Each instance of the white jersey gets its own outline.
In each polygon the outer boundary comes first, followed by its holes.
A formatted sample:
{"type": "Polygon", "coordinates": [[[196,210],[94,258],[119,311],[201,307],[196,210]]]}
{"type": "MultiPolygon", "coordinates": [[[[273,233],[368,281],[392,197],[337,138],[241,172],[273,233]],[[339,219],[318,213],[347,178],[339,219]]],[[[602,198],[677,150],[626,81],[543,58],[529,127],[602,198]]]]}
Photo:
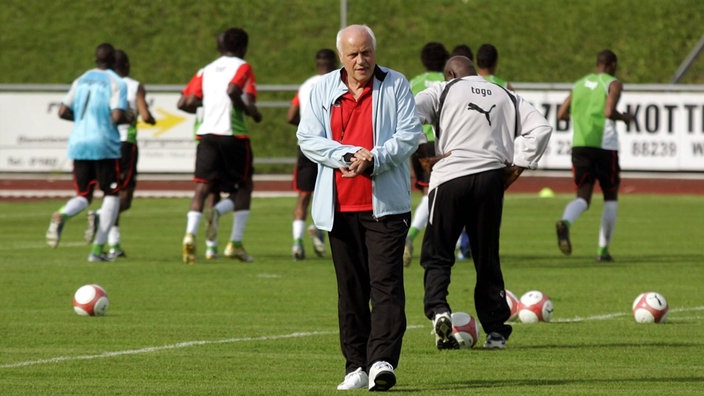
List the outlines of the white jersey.
{"type": "Polygon", "coordinates": [[[440,125],[435,131],[435,141],[436,155],[450,154],[436,163],[432,170],[429,185],[430,190],[447,181],[464,176],[501,168],[511,164],[527,168],[535,168],[547,145],[552,129],[543,115],[529,103],[518,96],[478,76],[469,76],[434,85],[416,95],[417,114],[423,124],[440,125]],[[447,84],[451,84],[442,103],[440,98],[447,84]],[[520,152],[514,152],[514,140],[520,148],[520,152]]]}
{"type": "MultiPolygon", "coordinates": [[[[129,111],[138,116],[137,101],[137,93],[140,82],[128,76],[126,77],[121,77],[127,86],[127,99],[129,111]]],[[[118,124],[118,130],[120,134],[121,141],[133,140],[136,136],[136,117],[134,124],[118,124]]]]}
{"type": "Polygon", "coordinates": [[[299,113],[303,114],[305,110],[306,110],[310,103],[310,93],[313,86],[323,75],[314,75],[303,82],[299,88],[298,92],[299,104],[299,113]]]}
{"type": "Polygon", "coordinates": [[[242,80],[246,81],[241,88],[244,93],[249,80],[250,68],[241,68],[248,64],[242,59],[237,57],[222,56],[202,69],[203,122],[198,129],[198,134],[213,134],[229,136],[233,135],[233,104],[227,93],[228,85],[244,73],[242,80]]]}

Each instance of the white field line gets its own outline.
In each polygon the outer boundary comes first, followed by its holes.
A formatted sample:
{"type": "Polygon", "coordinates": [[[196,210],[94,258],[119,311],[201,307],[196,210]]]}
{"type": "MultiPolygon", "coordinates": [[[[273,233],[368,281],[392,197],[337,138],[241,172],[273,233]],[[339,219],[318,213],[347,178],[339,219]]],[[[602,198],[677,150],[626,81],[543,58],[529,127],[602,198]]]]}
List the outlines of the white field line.
{"type": "MultiPolygon", "coordinates": [[[[298,332],[289,334],[273,336],[251,337],[233,338],[217,340],[212,340],[190,341],[167,345],[129,350],[109,352],[91,355],[67,356],[27,361],[0,365],[0,369],[7,368],[16,368],[44,364],[59,363],[65,361],[88,360],[105,358],[128,355],[135,355],[183,348],[195,346],[221,344],[255,341],[268,341],[295,338],[307,337],[319,335],[330,335],[337,334],[337,331],[323,331],[321,332],[298,332]]],[[[570,323],[586,321],[606,320],[629,315],[628,313],[616,313],[590,316],[586,317],[576,317],[568,319],[559,319],[550,321],[556,323],[570,323]]],[[[699,311],[704,311],[704,306],[697,306],[699,307],[670,309],[669,313],[699,311]]],[[[407,329],[423,328],[428,326],[418,325],[410,325],[407,329]]]]}
{"type": "MultiPolygon", "coordinates": [[[[182,342],[168,345],[120,351],[108,352],[92,355],[68,356],[59,357],[20,362],[0,365],[0,368],[14,368],[44,364],[57,363],[65,361],[88,360],[128,355],[135,355],[183,348],[195,346],[234,343],[252,341],[266,341],[305,337],[321,335],[330,335],[337,334],[337,331],[321,331],[319,332],[299,332],[283,335],[272,336],[250,337],[234,338],[206,341],[208,340],[182,342]]],[[[408,326],[409,329],[417,328],[422,326],[408,326]]]]}
{"type": "MultiPolygon", "coordinates": [[[[627,313],[621,312],[622,313],[605,314],[601,315],[597,315],[586,317],[577,317],[566,319],[561,319],[551,320],[551,322],[560,323],[572,323],[585,321],[606,320],[618,317],[631,315],[631,313],[627,313]]],[[[684,308],[670,309],[668,313],[683,312],[700,311],[704,310],[704,306],[698,306],[700,307],[684,308]]]]}

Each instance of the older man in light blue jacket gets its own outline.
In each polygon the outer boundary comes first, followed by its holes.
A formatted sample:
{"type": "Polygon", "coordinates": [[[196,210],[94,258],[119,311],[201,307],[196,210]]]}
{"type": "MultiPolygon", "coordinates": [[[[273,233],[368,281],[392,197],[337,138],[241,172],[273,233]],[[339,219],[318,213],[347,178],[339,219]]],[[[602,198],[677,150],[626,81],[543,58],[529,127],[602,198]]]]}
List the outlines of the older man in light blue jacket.
{"type": "Polygon", "coordinates": [[[367,26],[353,25],[341,30],[337,37],[337,48],[343,68],[324,75],[311,90],[309,110],[302,116],[297,132],[300,147],[304,154],[319,166],[312,206],[312,216],[317,228],[329,231],[329,239],[338,285],[338,311],[342,352],[346,360],[346,377],[337,389],[343,390],[367,387],[371,390],[389,390],[396,382],[395,369],[398,363],[406,325],[402,259],[406,234],[410,223],[411,191],[409,157],[416,149],[423,129],[415,113],[415,102],[407,79],[401,73],[375,65],[376,42],[373,32],[367,26]]]}

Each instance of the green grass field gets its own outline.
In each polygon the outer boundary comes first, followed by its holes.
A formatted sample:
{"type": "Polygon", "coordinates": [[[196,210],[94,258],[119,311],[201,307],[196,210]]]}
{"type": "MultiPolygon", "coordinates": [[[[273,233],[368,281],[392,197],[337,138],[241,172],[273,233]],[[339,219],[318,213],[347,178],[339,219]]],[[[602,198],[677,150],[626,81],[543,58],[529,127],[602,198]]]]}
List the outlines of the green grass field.
{"type": "MultiPolygon", "coordinates": [[[[257,261],[250,265],[225,259],[188,266],[181,263],[180,246],[188,201],[184,199],[138,199],[122,219],[123,245],[130,257],[113,263],[87,263],[88,248],[83,241],[84,215],[69,221],[58,250],[46,248],[43,237],[51,213],[64,201],[0,202],[0,394],[219,395],[337,395],[335,388],[344,375],[344,362],[338,345],[335,278],[331,262],[327,256],[294,263],[290,257],[292,198],[256,198],[244,242],[257,261]],[[104,318],[81,317],[72,312],[71,301],[77,287],[96,282],[107,289],[111,304],[104,318]]],[[[437,352],[430,334],[431,327],[422,310],[422,270],[416,261],[406,272],[408,326],[396,383],[391,392],[430,395],[509,395],[701,394],[704,387],[704,322],[702,230],[700,222],[701,196],[623,195],[619,211],[619,221],[612,250],[616,263],[594,263],[601,198],[572,226],[574,256],[564,258],[555,246],[554,225],[570,195],[543,200],[534,195],[508,194],[505,203],[502,244],[502,262],[507,288],[519,295],[536,288],[551,296],[555,307],[552,323],[516,324],[506,351],[463,350],[437,352]],[[666,324],[636,324],[630,313],[631,302],[641,291],[658,291],[668,299],[671,310],[666,324]]],[[[472,299],[474,273],[470,263],[462,260],[454,268],[450,299],[454,310],[475,314],[472,299]]],[[[228,235],[231,216],[222,220],[221,236],[228,235]]]]}

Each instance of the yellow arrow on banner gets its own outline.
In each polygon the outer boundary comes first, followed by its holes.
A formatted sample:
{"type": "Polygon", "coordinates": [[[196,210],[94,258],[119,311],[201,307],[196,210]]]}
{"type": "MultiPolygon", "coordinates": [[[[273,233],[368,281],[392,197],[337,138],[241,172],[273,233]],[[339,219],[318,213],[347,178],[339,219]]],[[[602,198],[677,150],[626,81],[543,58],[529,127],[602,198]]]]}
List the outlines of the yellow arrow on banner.
{"type": "Polygon", "coordinates": [[[185,120],[185,118],[168,112],[161,108],[156,108],[155,111],[163,116],[156,119],[156,125],[151,125],[146,123],[140,120],[137,125],[139,130],[156,129],[156,132],[154,132],[154,136],[159,136],[174,126],[179,124],[185,120]]]}

